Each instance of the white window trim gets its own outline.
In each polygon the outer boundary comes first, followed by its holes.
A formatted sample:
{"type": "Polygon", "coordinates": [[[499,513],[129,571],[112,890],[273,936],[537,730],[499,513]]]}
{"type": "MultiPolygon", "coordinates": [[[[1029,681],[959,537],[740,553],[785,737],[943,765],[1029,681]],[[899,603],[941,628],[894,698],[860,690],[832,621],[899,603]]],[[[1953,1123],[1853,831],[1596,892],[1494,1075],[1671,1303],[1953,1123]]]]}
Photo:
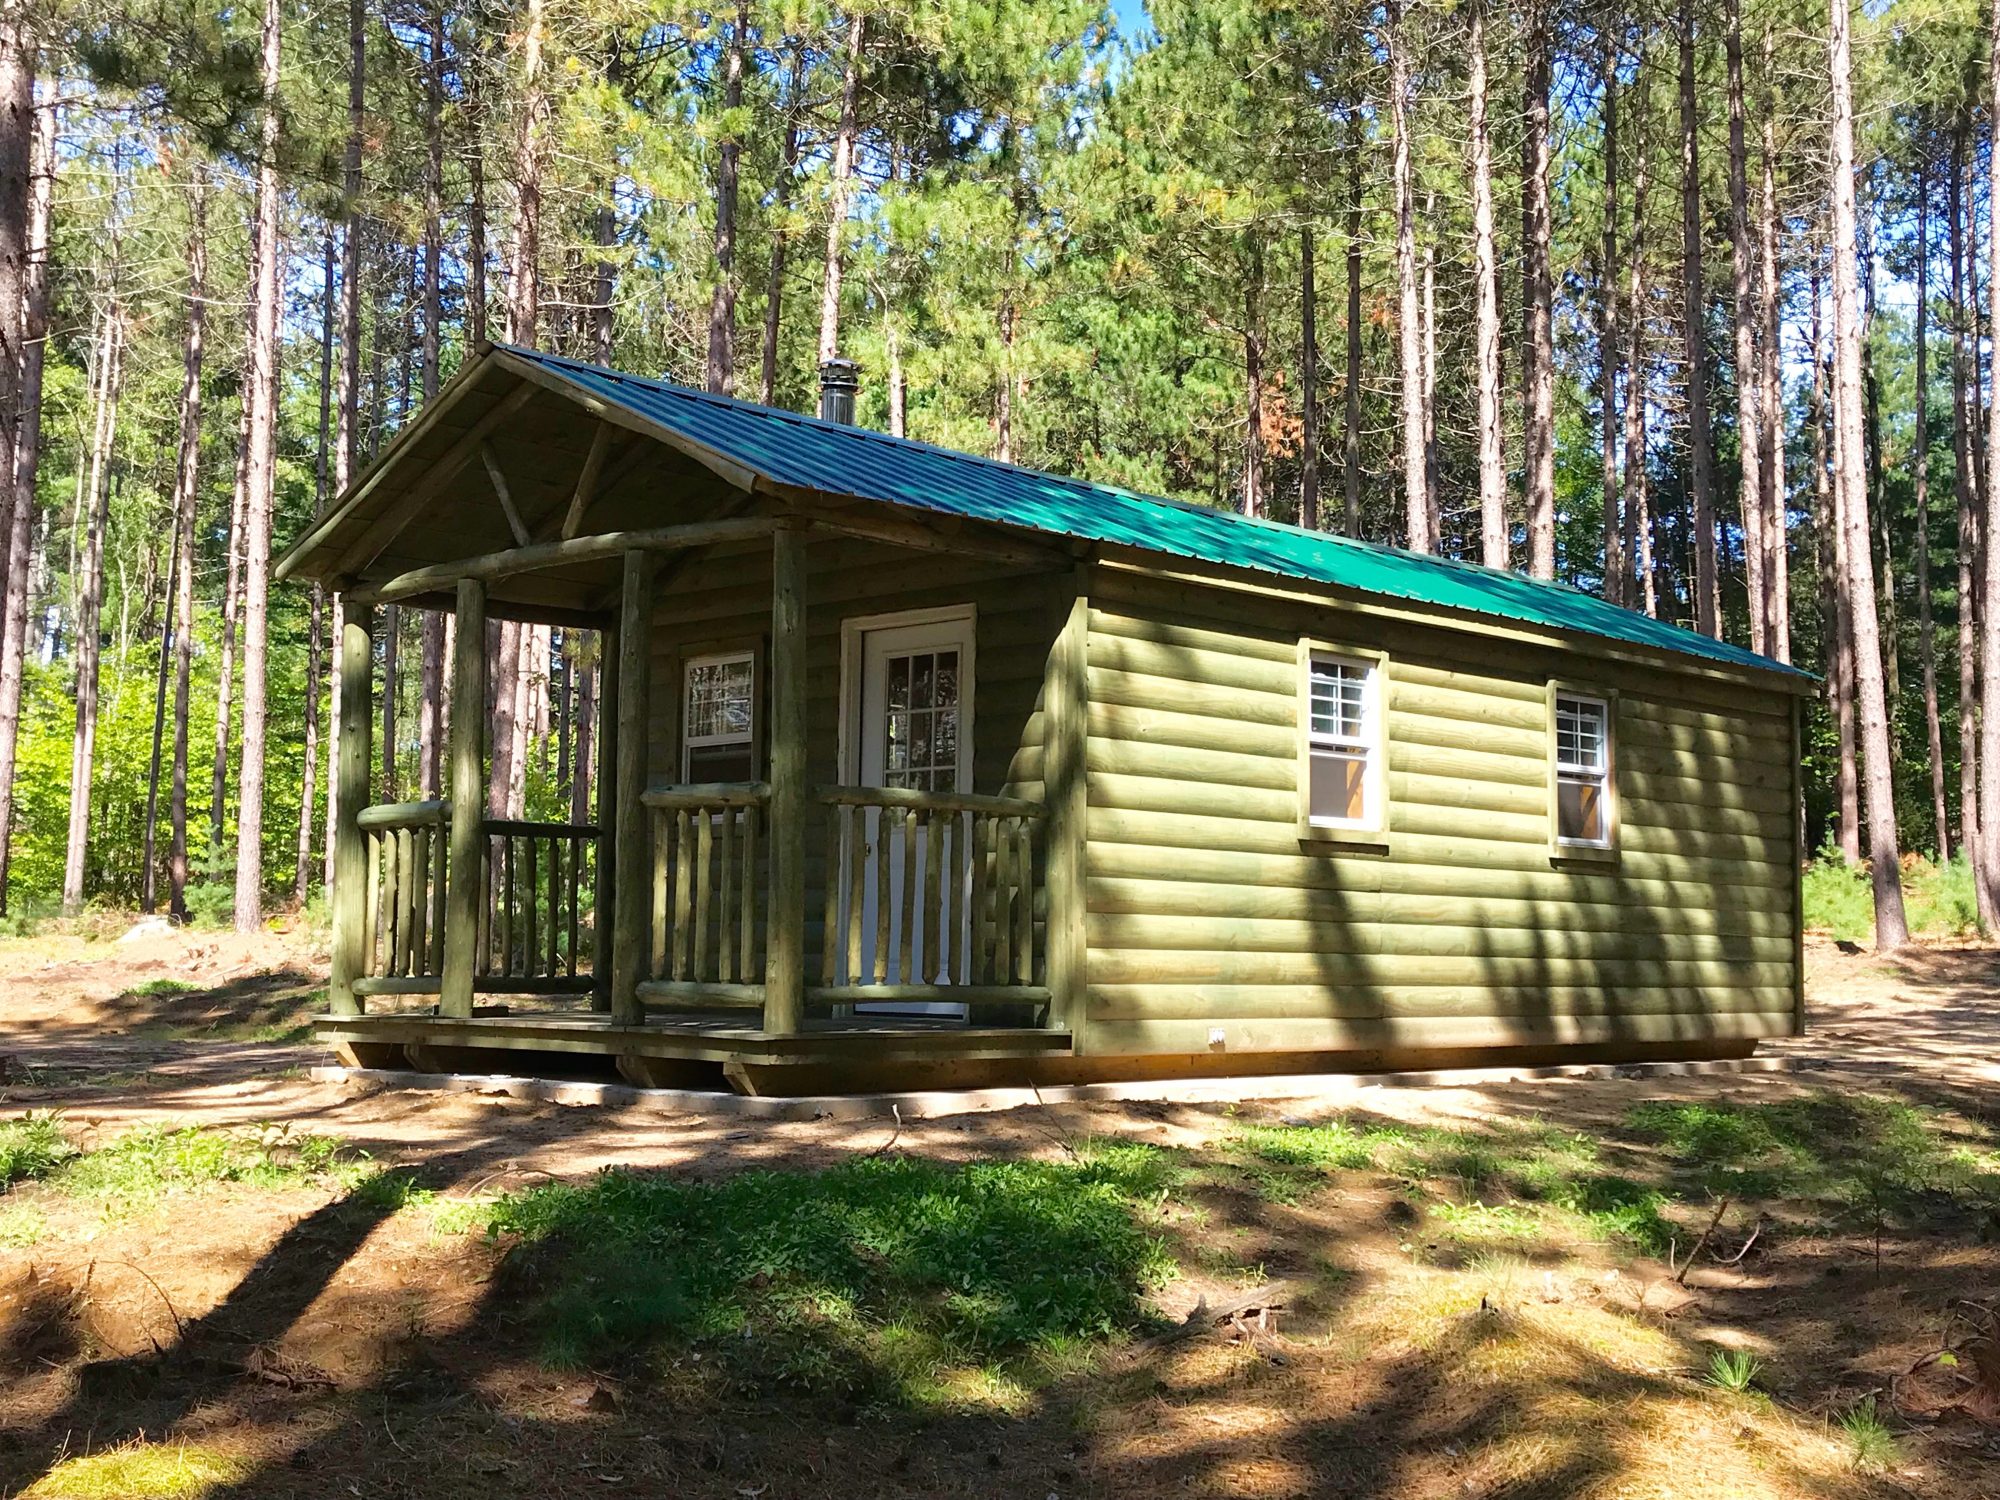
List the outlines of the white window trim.
{"type": "Polygon", "coordinates": [[[1308,639],[1299,645],[1299,825],[1304,837],[1379,837],[1387,827],[1386,720],[1388,661],[1385,653],[1308,639]],[[1312,729],[1312,698],[1313,667],[1319,663],[1336,663],[1365,670],[1362,729],[1359,738],[1323,735],[1312,729]],[[1311,811],[1311,776],[1314,751],[1321,749],[1364,754],[1363,815],[1359,818],[1316,817],[1311,811]]]}
{"type": "Polygon", "coordinates": [[[681,721],[680,777],[684,784],[691,780],[692,752],[697,749],[717,745],[744,745],[750,754],[754,779],[758,738],[759,692],[756,651],[746,648],[708,652],[684,658],[681,676],[681,721]],[[747,734],[697,735],[689,730],[692,682],[695,671],[701,667],[725,665],[739,662],[747,664],[750,670],[750,726],[747,734]]]}
{"type": "Polygon", "coordinates": [[[1551,829],[1553,842],[1564,851],[1610,851],[1616,847],[1619,823],[1615,767],[1615,698],[1606,693],[1585,691],[1551,683],[1549,698],[1549,719],[1551,782],[1551,829]],[[1597,707],[1602,717],[1602,763],[1593,767],[1562,760],[1558,725],[1563,700],[1597,707]],[[1594,840],[1569,836],[1561,832],[1560,789],[1565,781],[1576,783],[1594,783],[1600,788],[1604,801],[1603,836],[1594,840]]]}

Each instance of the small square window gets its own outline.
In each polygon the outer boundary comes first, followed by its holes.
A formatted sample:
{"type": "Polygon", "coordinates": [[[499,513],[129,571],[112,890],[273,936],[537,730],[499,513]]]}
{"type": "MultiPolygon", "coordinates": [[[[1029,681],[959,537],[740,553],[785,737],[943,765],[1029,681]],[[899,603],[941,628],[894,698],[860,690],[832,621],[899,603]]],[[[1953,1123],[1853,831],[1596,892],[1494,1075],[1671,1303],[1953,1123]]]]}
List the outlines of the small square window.
{"type": "Polygon", "coordinates": [[[1373,828],[1380,822],[1380,751],[1377,725],[1379,688],[1377,663],[1367,660],[1314,653],[1308,660],[1306,691],[1308,779],[1306,803],[1307,822],[1317,826],[1373,828]]]}
{"type": "Polygon", "coordinates": [[[1554,706],[1555,806],[1557,842],[1608,849],[1612,841],[1612,806],[1610,717],[1607,700],[1568,693],[1557,693],[1554,706]]]}
{"type": "Polygon", "coordinates": [[[683,781],[699,784],[754,781],[755,673],[752,654],[744,652],[695,658],[687,662],[684,688],[683,781]]]}

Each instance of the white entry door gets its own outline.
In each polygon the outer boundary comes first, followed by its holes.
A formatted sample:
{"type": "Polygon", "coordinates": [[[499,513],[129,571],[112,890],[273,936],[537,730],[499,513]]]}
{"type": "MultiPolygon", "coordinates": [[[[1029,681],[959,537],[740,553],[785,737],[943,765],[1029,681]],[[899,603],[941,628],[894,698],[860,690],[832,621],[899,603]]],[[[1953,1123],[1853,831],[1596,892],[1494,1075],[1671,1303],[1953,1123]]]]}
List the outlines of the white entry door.
{"type": "MultiPolygon", "coordinates": [[[[970,704],[974,623],[969,614],[901,623],[887,621],[861,631],[858,653],[858,689],[855,775],[860,785],[938,792],[968,792],[971,788],[970,704]]],[[[932,882],[925,864],[929,857],[928,841],[918,840],[908,856],[916,867],[907,869],[902,839],[893,839],[888,850],[889,891],[878,890],[876,844],[884,828],[880,810],[869,809],[861,820],[867,854],[861,953],[850,957],[851,966],[875,972],[878,902],[889,900],[890,938],[883,964],[887,984],[951,983],[959,979],[963,948],[957,934],[945,932],[947,912],[965,907],[950,900],[950,888],[963,879],[964,827],[958,818],[945,827],[941,848],[944,878],[932,882]],[[907,881],[920,893],[936,889],[941,910],[926,914],[911,945],[910,973],[902,973],[904,890],[907,881]]],[[[858,1010],[963,1017],[963,1005],[934,1003],[891,1005],[869,1002],[858,1010]]]]}

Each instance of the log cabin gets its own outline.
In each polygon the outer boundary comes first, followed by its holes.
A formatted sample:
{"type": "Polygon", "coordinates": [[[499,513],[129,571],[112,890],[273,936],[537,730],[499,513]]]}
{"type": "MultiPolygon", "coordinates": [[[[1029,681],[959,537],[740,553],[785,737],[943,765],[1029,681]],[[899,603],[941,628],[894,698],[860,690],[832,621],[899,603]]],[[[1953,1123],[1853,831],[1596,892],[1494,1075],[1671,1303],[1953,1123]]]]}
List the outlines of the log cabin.
{"type": "Polygon", "coordinates": [[[317,1032],[354,1065],[581,1076],[772,1094],[1562,1061],[1737,1058],[1803,1027],[1798,730],[1807,674],[1562,585],[995,462],[854,426],[852,366],[829,364],[815,418],[519,348],[486,345],[278,560],[278,577],[319,583],[337,596],[337,728],[330,1004],[317,1032]],[[602,706],[584,818],[496,817],[490,792],[490,621],[543,625],[597,644],[602,706]],[[449,612],[444,784],[425,801],[372,803],[376,623],[387,606],[449,612]]]}

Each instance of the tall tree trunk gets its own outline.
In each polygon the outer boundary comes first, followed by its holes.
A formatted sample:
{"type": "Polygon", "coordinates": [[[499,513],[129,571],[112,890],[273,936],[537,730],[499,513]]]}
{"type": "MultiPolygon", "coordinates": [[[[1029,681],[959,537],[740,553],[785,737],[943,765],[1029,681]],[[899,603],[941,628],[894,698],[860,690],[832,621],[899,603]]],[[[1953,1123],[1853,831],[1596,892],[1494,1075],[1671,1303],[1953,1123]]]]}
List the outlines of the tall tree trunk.
{"type": "Polygon", "coordinates": [[[16,468],[15,451],[19,437],[20,381],[27,354],[26,313],[31,277],[33,199],[35,195],[37,118],[34,76],[37,40],[24,7],[10,6],[0,21],[0,413],[6,416],[0,423],[0,590],[12,596],[18,574],[25,578],[26,553],[16,558],[12,544],[13,515],[20,503],[12,479],[16,468]]]}
{"type": "Polygon", "coordinates": [[[1830,368],[1824,355],[1822,282],[1816,258],[1811,281],[1812,318],[1810,340],[1812,368],[1811,413],[1813,444],[1815,513],[1820,537],[1819,554],[1825,649],[1825,691],[1837,732],[1836,832],[1843,858],[1851,865],[1860,861],[1860,803],[1852,677],[1852,638],[1848,623],[1846,547],[1839,487],[1832,482],[1831,449],[1837,449],[1837,432],[1831,444],[1832,415],[1828,392],[1830,368]]]}
{"type": "MultiPolygon", "coordinates": [[[[54,105],[35,109],[24,292],[20,376],[17,393],[19,424],[13,435],[11,468],[0,466],[0,481],[11,495],[7,526],[0,534],[0,561],[4,561],[4,588],[0,588],[0,916],[6,913],[20,707],[26,652],[42,422],[42,387],[49,314],[48,246],[53,180],[56,167],[54,105]]],[[[15,110],[14,93],[23,81],[0,71],[0,108],[15,110]]],[[[28,96],[33,104],[32,78],[28,79],[28,96]]],[[[23,58],[11,65],[25,67],[23,58]]]]}
{"type": "Polygon", "coordinates": [[[1550,99],[1552,63],[1550,0],[1527,0],[1524,19],[1526,45],[1523,158],[1523,310],[1525,324],[1523,350],[1524,451],[1530,574],[1541,579],[1555,578],[1553,296],[1550,262],[1550,99]]]}
{"type": "Polygon", "coordinates": [[[1246,391],[1244,463],[1242,506],[1244,515],[1255,517],[1263,515],[1263,357],[1260,296],[1263,260],[1260,243],[1252,230],[1251,268],[1244,281],[1244,350],[1246,391]]]}
{"type": "Polygon", "coordinates": [[[1510,538],[1507,520],[1500,357],[1501,324],[1490,135],[1487,117],[1487,59],[1485,41],[1486,0],[1473,0],[1470,18],[1470,101],[1476,319],[1476,380],[1482,560],[1487,567],[1506,570],[1510,562],[1510,538]]]}
{"type": "MultiPolygon", "coordinates": [[[[229,755],[233,725],[233,700],[242,599],[242,569],[247,489],[248,425],[250,406],[246,390],[240,409],[236,466],[226,537],[225,580],[219,633],[218,672],[210,798],[208,856],[212,866],[220,864],[226,825],[229,755]]],[[[255,260],[258,224],[252,223],[252,253],[255,260]]]]}
{"type": "Polygon", "coordinates": [[[1426,553],[1433,550],[1424,458],[1425,442],[1422,390],[1421,320],[1414,237],[1414,208],[1408,114],[1409,64],[1400,0],[1387,0],[1385,45],[1389,60],[1392,170],[1396,225],[1396,264],[1399,295],[1398,337],[1400,354],[1404,489],[1406,516],[1406,545],[1413,551],[1426,553]]]}
{"type": "Polygon", "coordinates": [[[1325,521],[1320,512],[1319,421],[1319,352],[1317,339],[1314,246],[1313,231],[1309,225],[1300,228],[1301,282],[1301,435],[1302,456],[1299,525],[1323,531],[1325,521]]]}
{"type": "Polygon", "coordinates": [[[884,337],[888,370],[888,407],[890,435],[898,438],[906,436],[907,400],[907,379],[902,358],[900,335],[892,315],[884,319],[884,337]]]}
{"type": "Polygon", "coordinates": [[[79,910],[84,899],[99,700],[104,557],[110,498],[110,471],[122,378],[124,312],[117,299],[117,252],[114,238],[112,287],[97,351],[92,430],[85,495],[87,511],[86,536],[79,569],[73,689],[75,716],[62,903],[65,913],[79,910]]]}
{"type": "MultiPolygon", "coordinates": [[[[1977,377],[1968,349],[1968,311],[1964,281],[1965,241],[1964,193],[1967,125],[1963,115],[1954,124],[1947,203],[1953,324],[1953,381],[1954,498],[1956,511],[1957,593],[1956,598],[1959,700],[1959,846],[1976,866],[1981,849],[1978,813],[1978,752],[1980,709],[1977,687],[1977,575],[1979,515],[1972,472],[1974,461],[1969,429],[1968,393],[1977,391],[1977,377]]],[[[1990,894],[1984,882],[1976,880],[1982,926],[1991,927],[1993,914],[1985,904],[1990,894]]]]}
{"type": "Polygon", "coordinates": [[[1835,405],[1839,436],[1837,481],[1845,493],[1842,522],[1848,546],[1847,564],[1858,705],[1871,871],[1875,897],[1875,942],[1880,951],[1899,949],[1908,939],[1900,880],[1899,849],[1891,772],[1889,728],[1868,529],[1868,503],[1863,483],[1862,359],[1854,172],[1854,121],[1850,75],[1849,0],[1833,0],[1829,51],[1833,106],[1832,184],[1834,257],[1835,405]]]}
{"type": "Polygon", "coordinates": [[[473,58],[465,87],[467,134],[464,150],[468,179],[466,324],[468,345],[476,350],[488,343],[488,218],[484,148],[486,116],[482,85],[477,81],[478,60],[473,58]]]}
{"type": "Polygon", "coordinates": [[[1936,849],[1940,860],[1949,860],[1949,831],[1946,807],[1945,768],[1936,677],[1936,653],[1930,578],[1928,375],[1929,269],[1929,178],[1927,157],[1920,156],[1917,168],[1917,290],[1915,344],[1914,496],[1917,513],[1916,562],[1915,566],[1928,757],[1932,787],[1936,849]]]}
{"type": "Polygon", "coordinates": [[[324,594],[317,583],[308,592],[308,631],[305,670],[305,715],[300,775],[301,801],[295,854],[294,903],[302,908],[308,900],[311,890],[315,797],[318,757],[319,700],[322,692],[322,667],[324,648],[324,594]]]}
{"type": "Polygon", "coordinates": [[[445,40],[442,0],[430,13],[424,88],[427,150],[424,181],[424,217],[422,255],[423,340],[422,349],[422,396],[426,403],[437,394],[440,382],[442,300],[441,286],[444,141],[441,126],[445,40]]]}
{"type": "Polygon", "coordinates": [[[244,537],[243,728],[240,762],[234,920],[238,932],[252,932],[262,924],[262,837],[264,809],[268,603],[279,393],[279,328],[281,312],[280,190],[278,169],[281,0],[266,0],[262,29],[262,117],[256,210],[259,231],[252,279],[250,336],[246,362],[246,400],[250,406],[244,537]]]}
{"type": "Polygon", "coordinates": [[[503,818],[509,817],[509,792],[514,778],[513,766],[520,738],[517,732],[518,679],[521,652],[519,624],[512,621],[488,621],[487,632],[490,686],[491,762],[487,801],[489,817],[503,818]]]}
{"type": "Polygon", "coordinates": [[[1625,604],[1624,573],[1619,488],[1619,452],[1618,373],[1620,344],[1617,313],[1618,285],[1618,51],[1608,26],[1602,41],[1600,89],[1602,94],[1604,199],[1602,248],[1597,280],[1601,438],[1601,481],[1604,560],[1602,574],[1605,596],[1613,604],[1625,604]]]}
{"type": "Polygon", "coordinates": [[[545,0],[525,0],[520,89],[520,117],[515,172],[514,246],[509,291],[508,339],[517,346],[536,347],[538,340],[542,163],[542,138],[546,103],[541,78],[545,0]]]}
{"type": "Polygon", "coordinates": [[[335,450],[334,493],[344,494],[357,471],[361,449],[359,429],[362,325],[361,198],[363,189],[362,158],[365,121],[367,7],[364,0],[348,0],[349,39],[348,122],[343,169],[343,227],[341,269],[340,375],[338,395],[338,438],[335,450]]]}
{"type": "Polygon", "coordinates": [[[1681,0],[1679,18],[1679,95],[1682,148],[1684,336],[1694,567],[1694,624],[1700,632],[1719,639],[1721,634],[1713,495],[1713,458],[1710,422],[1702,249],[1703,229],[1700,197],[1699,122],[1696,97],[1695,42],[1692,0],[1681,0]]]}
{"type": "Polygon", "coordinates": [[[1774,120],[1776,113],[1773,25],[1767,18],[1763,29],[1762,55],[1765,91],[1762,127],[1760,218],[1762,269],[1761,409],[1763,413],[1760,502],[1764,509],[1765,581],[1769,599],[1766,650],[1780,662],[1791,662],[1787,485],[1785,479],[1785,414],[1781,309],[1782,275],[1779,246],[1779,221],[1775,177],[1777,155],[1774,120]]]}
{"type": "Polygon", "coordinates": [[[1654,568],[1647,445],[1649,292],[1647,286],[1646,212],[1649,182],[1646,126],[1649,78],[1642,44],[1635,73],[1631,127],[1633,138],[1633,210],[1628,261],[1627,326],[1628,342],[1624,474],[1627,554],[1633,568],[1627,582],[1636,582],[1637,590],[1628,590],[1628,600],[1635,592],[1648,617],[1658,617],[1658,597],[1654,568]]]}
{"type": "Polygon", "coordinates": [[[715,285],[712,292],[709,316],[707,362],[707,389],[726,396],[734,392],[734,328],[737,287],[734,263],[740,142],[734,121],[742,106],[744,66],[749,20],[748,0],[739,0],[726,57],[723,109],[732,124],[719,149],[713,246],[715,285]]]}
{"type": "Polygon", "coordinates": [[[576,699],[572,779],[570,785],[572,823],[591,822],[592,802],[591,793],[594,768],[597,687],[599,676],[597,653],[601,648],[602,636],[596,636],[590,660],[582,664],[576,699]]]}
{"type": "Polygon", "coordinates": [[[1346,217],[1346,293],[1343,440],[1344,532],[1351,538],[1359,538],[1361,528],[1361,471],[1360,448],[1362,345],[1362,213],[1363,203],[1362,150],[1366,132],[1358,107],[1350,107],[1347,122],[1348,199],[1346,217]]]}
{"type": "Polygon", "coordinates": [[[401,612],[397,605],[389,605],[383,611],[382,636],[381,741],[379,753],[382,794],[384,802],[397,802],[400,788],[398,760],[399,740],[398,703],[399,652],[401,629],[401,612]]]}
{"type": "MultiPolygon", "coordinates": [[[[189,295],[179,415],[179,438],[174,495],[177,582],[173,600],[173,725],[169,796],[168,913],[174,921],[185,921],[188,867],[187,804],[194,620],[193,570],[200,489],[200,444],[202,428],[202,378],[205,350],[207,243],[206,226],[207,179],[199,168],[191,189],[191,222],[187,250],[189,295]]],[[[327,415],[323,396],[321,412],[320,490],[324,493],[327,477],[326,449],[327,415]]],[[[325,346],[331,350],[331,298],[324,308],[325,346]]],[[[326,262],[331,287],[332,237],[328,235],[326,262]]],[[[322,391],[327,383],[327,362],[323,352],[322,391]]]]}
{"type": "Polygon", "coordinates": [[[166,723],[166,706],[173,637],[173,602],[178,590],[177,570],[181,549],[176,515],[171,541],[166,596],[155,674],[155,692],[142,846],[140,908],[147,915],[157,910],[157,877],[156,858],[158,823],[159,788],[166,723]]]}
{"type": "Polygon", "coordinates": [[[839,121],[833,146],[832,177],[817,358],[823,363],[838,356],[839,326],[846,226],[857,129],[857,99],[865,20],[862,0],[849,0],[852,10],[848,20],[839,121]]]}
{"type": "Polygon", "coordinates": [[[1745,122],[1740,0],[1728,0],[1725,15],[1728,129],[1728,183],[1731,217],[1732,317],[1739,458],[1739,500],[1743,527],[1748,615],[1752,649],[1762,654],[1768,650],[1769,610],[1766,575],[1767,552],[1764,533],[1762,458],[1764,452],[1757,333],[1760,300],[1748,202],[1748,153],[1745,122]]]}
{"type": "MultiPolygon", "coordinates": [[[[1435,281],[1436,249],[1433,238],[1424,247],[1421,281],[1421,310],[1422,334],[1420,386],[1423,418],[1425,495],[1428,509],[1427,530],[1434,550],[1444,550],[1437,423],[1436,380],[1437,354],[1435,281]]],[[[1427,223],[1435,222],[1435,192],[1427,189],[1423,214],[1427,223]]]]}
{"type": "Polygon", "coordinates": [[[767,406],[774,402],[777,371],[783,285],[788,249],[788,232],[784,221],[794,184],[799,148],[799,107],[804,85],[805,64],[802,56],[794,52],[784,111],[779,173],[772,194],[770,259],[766,279],[766,292],[760,366],[760,401],[767,406]]]}
{"type": "MultiPolygon", "coordinates": [[[[1985,456],[1986,489],[1982,499],[1981,549],[1983,558],[1978,625],[1981,686],[1989,694],[2000,677],[2000,547],[1993,544],[2000,531],[2000,484],[2000,431],[1988,430],[1985,456]]],[[[1980,880],[1987,893],[1987,912],[2000,912],[2000,714],[1984,707],[1980,724],[1978,760],[1981,773],[1978,809],[1980,880]]],[[[2000,229],[1988,235],[1988,293],[1992,300],[1989,313],[1993,330],[2000,330],[2000,229]]],[[[1993,103],[2000,107],[2000,0],[1992,0],[1991,23],[1990,89],[1993,103]]],[[[1993,194],[2000,185],[2000,151],[1989,153],[1989,202],[2000,202],[1993,194]]],[[[2000,395],[1995,396],[1986,419],[2000,428],[2000,395]]],[[[2000,360],[1995,360],[1996,378],[2000,378],[2000,360]]],[[[1976,377],[1971,390],[1979,390],[1976,377]]]]}

